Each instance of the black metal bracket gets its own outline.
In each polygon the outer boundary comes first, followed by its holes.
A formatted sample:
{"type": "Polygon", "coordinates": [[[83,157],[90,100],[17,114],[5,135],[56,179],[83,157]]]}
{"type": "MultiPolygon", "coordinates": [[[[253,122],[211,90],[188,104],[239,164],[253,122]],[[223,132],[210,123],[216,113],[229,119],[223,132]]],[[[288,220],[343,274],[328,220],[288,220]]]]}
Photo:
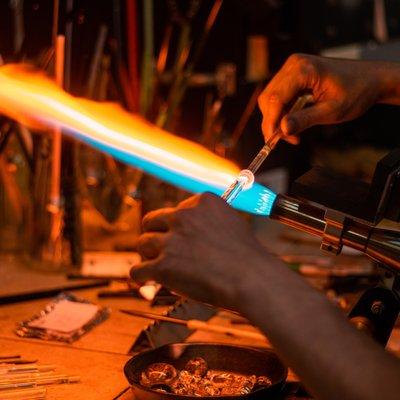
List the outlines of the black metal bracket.
{"type": "Polygon", "coordinates": [[[386,346],[400,311],[400,298],[396,287],[400,284],[400,279],[398,275],[393,278],[393,286],[389,287],[382,285],[377,286],[364,292],[349,314],[350,321],[355,324],[357,328],[368,333],[378,342],[384,346],[386,346]]]}
{"type": "MultiPolygon", "coordinates": [[[[351,220],[357,228],[357,220],[360,225],[370,227],[372,232],[377,224],[384,218],[396,222],[400,222],[400,149],[395,149],[389,153],[377,163],[373,178],[370,184],[355,180],[347,176],[339,175],[320,167],[315,167],[296,181],[292,188],[292,192],[295,197],[304,199],[308,202],[315,202],[327,209],[324,216],[325,226],[321,248],[338,254],[342,246],[342,236],[346,226],[351,220]]],[[[376,341],[385,346],[389,338],[400,311],[400,275],[397,271],[391,279],[378,286],[369,289],[363,294],[350,313],[348,318],[361,330],[367,331],[376,341]]],[[[379,240],[392,245],[391,236],[379,237],[379,240]]],[[[377,240],[377,231],[374,237],[366,237],[367,243],[371,238],[377,240]]],[[[381,230],[381,235],[385,235],[385,231],[381,230]]],[[[373,248],[373,242],[369,248],[373,248]]],[[[380,266],[385,268],[385,264],[380,266]]]]}
{"type": "Polygon", "coordinates": [[[377,163],[374,175],[370,184],[342,175],[333,172],[325,168],[315,167],[298,179],[291,188],[291,193],[296,197],[317,203],[325,207],[368,222],[374,225],[378,223],[383,217],[396,222],[400,221],[400,170],[400,149],[395,149],[389,153],[377,163]]]}

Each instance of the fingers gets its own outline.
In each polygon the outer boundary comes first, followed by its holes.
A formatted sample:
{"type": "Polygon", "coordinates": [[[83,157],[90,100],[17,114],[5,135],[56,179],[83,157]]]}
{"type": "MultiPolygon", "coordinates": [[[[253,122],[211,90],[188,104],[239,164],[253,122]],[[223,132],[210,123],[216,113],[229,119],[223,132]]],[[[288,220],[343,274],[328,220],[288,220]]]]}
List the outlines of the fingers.
{"type": "Polygon", "coordinates": [[[221,206],[230,209],[230,208],[223,199],[219,196],[215,194],[208,192],[206,192],[198,196],[198,204],[206,207],[221,206]]]}
{"type": "Polygon", "coordinates": [[[130,274],[132,279],[140,285],[142,285],[149,281],[155,281],[162,284],[162,279],[159,266],[163,263],[163,259],[164,258],[160,257],[154,260],[142,262],[139,267],[131,269],[130,274]]]}
{"type": "Polygon", "coordinates": [[[286,106],[282,99],[278,99],[274,97],[267,97],[259,99],[259,106],[261,110],[263,115],[262,126],[262,131],[266,142],[267,141],[279,133],[279,123],[284,110],[286,106]]]}
{"type": "Polygon", "coordinates": [[[165,247],[166,239],[166,234],[162,233],[144,233],[139,237],[137,247],[138,251],[142,258],[148,260],[157,258],[162,252],[165,247]]]}
{"type": "Polygon", "coordinates": [[[284,140],[287,142],[293,145],[298,145],[300,142],[300,138],[297,136],[293,135],[291,136],[286,136],[285,135],[284,140]]]}
{"type": "Polygon", "coordinates": [[[166,232],[170,230],[173,225],[174,219],[174,214],[176,210],[175,208],[163,208],[165,209],[156,210],[149,213],[144,216],[142,223],[143,231],[146,232],[154,231],[157,232],[166,232]]]}
{"type": "Polygon", "coordinates": [[[194,216],[193,212],[201,212],[205,210],[208,212],[224,212],[221,210],[225,209],[232,210],[227,204],[221,197],[209,192],[206,192],[201,194],[193,196],[183,201],[178,205],[176,215],[176,219],[175,223],[180,224],[191,215],[194,216]],[[191,209],[190,214],[184,210],[191,209]]]}
{"type": "Polygon", "coordinates": [[[328,124],[334,122],[333,116],[335,115],[337,107],[335,103],[326,101],[327,102],[322,102],[301,110],[290,113],[283,118],[281,122],[281,130],[285,140],[289,139],[290,135],[295,135],[306,129],[316,125],[328,124]]]}
{"type": "Polygon", "coordinates": [[[205,194],[199,194],[190,197],[180,202],[177,208],[180,209],[191,208],[195,207],[199,204],[201,197],[205,194]]]}
{"type": "Polygon", "coordinates": [[[283,115],[287,112],[290,105],[294,104],[295,100],[306,90],[313,90],[318,80],[316,77],[318,75],[315,62],[311,56],[297,55],[296,54],[289,57],[280,71],[275,76],[267,86],[259,98],[259,106],[263,116],[262,130],[266,141],[277,135],[281,135],[280,126],[283,115]]]}
{"type": "Polygon", "coordinates": [[[267,87],[259,99],[259,106],[263,115],[262,130],[266,141],[276,135],[281,135],[280,123],[283,116],[288,110],[289,105],[307,88],[307,81],[302,74],[287,79],[283,82],[279,79],[278,83],[273,81],[267,87]]]}
{"type": "Polygon", "coordinates": [[[150,281],[154,281],[163,285],[169,287],[171,282],[175,282],[178,276],[174,276],[174,262],[172,258],[161,255],[155,259],[142,262],[139,266],[131,269],[130,273],[131,277],[134,281],[140,285],[150,281]]]}

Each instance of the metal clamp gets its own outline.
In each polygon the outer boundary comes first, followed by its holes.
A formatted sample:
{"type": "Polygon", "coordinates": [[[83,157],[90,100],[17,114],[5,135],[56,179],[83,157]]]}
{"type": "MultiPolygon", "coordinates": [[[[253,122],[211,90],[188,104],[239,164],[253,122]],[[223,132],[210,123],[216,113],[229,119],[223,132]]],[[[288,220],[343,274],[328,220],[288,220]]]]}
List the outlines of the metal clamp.
{"type": "Polygon", "coordinates": [[[342,238],[346,216],[342,213],[332,210],[328,209],[325,213],[324,220],[325,218],[325,227],[320,248],[325,251],[333,253],[337,255],[341,252],[343,244],[342,242],[342,238]]]}

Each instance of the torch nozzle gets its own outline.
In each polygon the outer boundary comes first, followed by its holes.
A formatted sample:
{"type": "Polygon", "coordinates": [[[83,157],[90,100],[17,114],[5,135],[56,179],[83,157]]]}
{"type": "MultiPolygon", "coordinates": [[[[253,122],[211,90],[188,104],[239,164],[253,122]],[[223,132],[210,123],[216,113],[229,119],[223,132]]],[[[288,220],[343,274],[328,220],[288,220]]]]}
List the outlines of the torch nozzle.
{"type": "MultiPolygon", "coordinates": [[[[400,272],[400,234],[397,230],[383,229],[379,228],[359,219],[356,219],[349,215],[345,215],[341,229],[337,230],[332,228],[332,222],[329,216],[329,212],[326,208],[284,195],[278,195],[274,203],[270,216],[271,218],[291,227],[322,238],[322,243],[336,241],[342,246],[346,246],[359,251],[365,254],[377,262],[397,272],[400,272]]],[[[325,250],[332,251],[327,247],[321,247],[325,250]]]]}

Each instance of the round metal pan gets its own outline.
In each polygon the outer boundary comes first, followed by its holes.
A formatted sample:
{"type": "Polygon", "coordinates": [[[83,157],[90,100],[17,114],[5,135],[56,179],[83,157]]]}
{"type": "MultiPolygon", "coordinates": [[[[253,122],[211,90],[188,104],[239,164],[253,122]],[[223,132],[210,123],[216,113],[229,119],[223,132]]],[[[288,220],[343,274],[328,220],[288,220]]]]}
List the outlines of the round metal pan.
{"type": "Polygon", "coordinates": [[[203,357],[207,362],[210,369],[223,370],[250,375],[265,375],[272,381],[272,385],[268,387],[261,387],[246,395],[230,396],[203,396],[204,399],[212,399],[221,398],[225,400],[234,399],[271,399],[282,390],[287,377],[287,369],[281,362],[275,353],[270,350],[260,350],[252,348],[233,345],[206,343],[178,343],[166,345],[140,353],[129,360],[123,369],[137,400],[149,400],[196,399],[200,397],[178,395],[174,394],[158,392],[142,386],[139,382],[141,373],[152,363],[161,362],[172,364],[176,369],[183,369],[187,361],[196,357],[203,357]]]}

